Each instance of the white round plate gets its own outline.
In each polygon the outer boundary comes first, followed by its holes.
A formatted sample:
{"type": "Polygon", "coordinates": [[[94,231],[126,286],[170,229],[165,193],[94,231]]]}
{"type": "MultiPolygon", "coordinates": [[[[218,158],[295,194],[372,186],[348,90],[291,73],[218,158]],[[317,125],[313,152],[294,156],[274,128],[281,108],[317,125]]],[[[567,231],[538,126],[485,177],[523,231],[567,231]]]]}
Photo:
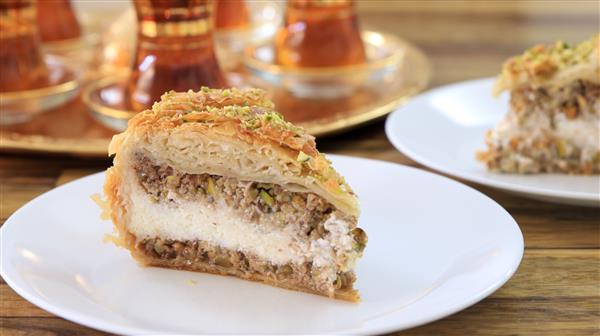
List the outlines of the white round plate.
{"type": "Polygon", "coordinates": [[[126,251],[103,241],[103,236],[112,231],[112,223],[99,219],[100,211],[89,196],[101,190],[104,174],[95,174],[61,186],[35,199],[13,214],[0,230],[1,248],[1,275],[16,292],[34,304],[56,315],[93,328],[120,334],[179,333],[289,334],[294,333],[376,334],[413,327],[450,315],[475,303],[489,295],[506,282],[518,268],[523,252],[523,237],[516,222],[502,207],[480,192],[447,178],[409,167],[384,162],[331,155],[333,162],[359,195],[362,206],[360,225],[369,234],[369,243],[357,269],[357,285],[363,301],[355,304],[277,288],[229,277],[138,266],[126,251]]]}
{"type": "Polygon", "coordinates": [[[513,192],[533,198],[561,203],[591,206],[600,206],[600,176],[580,176],[553,174],[537,174],[529,175],[489,173],[484,164],[476,160],[475,153],[486,148],[484,141],[486,131],[494,127],[508,111],[508,94],[496,98],[491,95],[494,78],[487,78],[443,86],[420,95],[398,109],[387,118],[385,130],[388,138],[396,148],[414,160],[435,170],[470,181],[513,192]]]}

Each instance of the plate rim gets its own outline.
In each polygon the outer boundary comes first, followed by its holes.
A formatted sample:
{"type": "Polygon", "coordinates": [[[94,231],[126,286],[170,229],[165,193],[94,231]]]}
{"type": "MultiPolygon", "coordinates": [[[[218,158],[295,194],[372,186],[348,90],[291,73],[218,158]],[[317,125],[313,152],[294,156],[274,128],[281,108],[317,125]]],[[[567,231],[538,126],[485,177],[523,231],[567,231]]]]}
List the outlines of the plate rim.
{"type": "MultiPolygon", "coordinates": [[[[494,280],[486,289],[476,293],[472,293],[468,298],[432,315],[425,315],[408,323],[382,326],[368,329],[361,328],[341,329],[322,332],[326,334],[355,333],[370,335],[406,330],[439,320],[461,311],[481,301],[499,289],[511,279],[518,269],[522,261],[525,247],[523,234],[518,224],[512,215],[503,207],[489,196],[468,185],[444,176],[421,169],[392,162],[344,155],[326,154],[328,158],[333,159],[335,165],[337,160],[342,160],[346,159],[364,161],[376,164],[390,165],[397,169],[409,171],[446,182],[463,188],[478,195],[502,212],[506,217],[507,223],[501,225],[510,225],[513,232],[516,245],[515,252],[517,257],[512,260],[507,272],[503,272],[502,276],[494,280]]],[[[138,328],[120,324],[113,321],[106,321],[77,312],[46,300],[40,296],[31,293],[17,283],[10,275],[10,270],[8,276],[4,263],[0,262],[0,275],[15,292],[31,303],[60,318],[88,327],[106,332],[120,334],[151,334],[162,333],[167,331],[138,328]]],[[[23,211],[29,205],[34,202],[39,202],[57,189],[81,182],[85,179],[93,179],[106,173],[102,171],[79,178],[47,191],[37,196],[16,210],[5,222],[0,229],[0,242],[4,239],[5,231],[13,225],[13,217],[23,211]]]]}
{"type": "MultiPolygon", "coordinates": [[[[600,195],[595,195],[591,193],[571,191],[564,191],[535,187],[523,186],[513,183],[500,181],[464,171],[464,170],[449,168],[433,159],[428,158],[419,154],[403,143],[395,133],[393,128],[397,124],[401,114],[407,112],[411,105],[419,103],[440,92],[465,85],[472,84],[479,84],[479,85],[493,81],[496,77],[485,77],[452,83],[440,86],[422,93],[416,96],[405,104],[394,110],[387,118],[385,124],[385,132],[388,139],[396,149],[415,161],[436,171],[469,181],[503,190],[519,193],[526,195],[532,195],[540,197],[552,197],[575,201],[582,201],[591,202],[596,201],[600,203],[600,195]]],[[[593,177],[597,175],[589,175],[593,177]]]]}

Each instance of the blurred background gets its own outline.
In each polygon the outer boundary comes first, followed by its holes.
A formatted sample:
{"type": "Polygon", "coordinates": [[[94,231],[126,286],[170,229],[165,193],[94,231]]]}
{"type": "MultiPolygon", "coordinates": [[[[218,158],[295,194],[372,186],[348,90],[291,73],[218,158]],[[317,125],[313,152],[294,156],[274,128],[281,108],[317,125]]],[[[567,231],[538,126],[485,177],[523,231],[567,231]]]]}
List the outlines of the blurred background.
{"type": "MultiPolygon", "coordinates": [[[[599,29],[599,7],[597,1],[511,0],[490,0],[486,1],[466,0],[355,0],[359,21],[364,27],[393,33],[403,37],[421,47],[433,61],[435,71],[432,86],[465,79],[497,74],[503,61],[510,56],[521,53],[525,49],[537,43],[548,43],[559,39],[574,42],[586,39],[599,29]]],[[[108,4],[97,1],[77,1],[73,3],[78,15],[85,16],[88,9],[98,14],[98,18],[111,17],[133,6],[127,1],[112,1],[108,4]]],[[[101,19],[93,24],[108,27],[113,22],[101,19]]],[[[283,7],[286,1],[271,1],[283,7]]],[[[256,4],[262,1],[248,1],[256,4]]]]}
{"type": "Polygon", "coordinates": [[[320,137],[338,135],[369,124],[377,123],[395,108],[425,89],[463,80],[496,75],[505,59],[537,44],[563,40],[574,43],[588,38],[598,30],[598,3],[594,1],[392,1],[321,1],[191,0],[187,1],[149,0],[126,1],[3,0],[0,7],[3,11],[0,96],[0,151],[50,153],[92,157],[104,157],[110,136],[126,128],[128,119],[160,98],[164,91],[198,89],[203,85],[214,87],[260,87],[268,91],[278,109],[287,119],[304,127],[312,134],[320,137]]]}

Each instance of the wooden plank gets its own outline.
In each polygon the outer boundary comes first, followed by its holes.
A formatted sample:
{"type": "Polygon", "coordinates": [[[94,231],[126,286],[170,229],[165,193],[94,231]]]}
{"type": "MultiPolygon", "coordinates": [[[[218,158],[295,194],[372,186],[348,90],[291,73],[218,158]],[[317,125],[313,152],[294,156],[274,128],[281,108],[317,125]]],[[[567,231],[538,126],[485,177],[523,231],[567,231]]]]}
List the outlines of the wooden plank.
{"type": "Polygon", "coordinates": [[[8,285],[3,282],[0,286],[0,317],[52,317],[53,315],[38,307],[28,302],[11,289],[8,285]]]}
{"type": "MultiPolygon", "coordinates": [[[[573,336],[599,335],[600,329],[597,322],[600,318],[600,298],[556,298],[550,299],[541,297],[521,299],[501,298],[491,298],[474,306],[440,321],[434,322],[428,325],[397,333],[397,335],[483,335],[494,336],[517,335],[546,336],[550,335],[573,336]]],[[[8,318],[2,317],[0,321],[0,334],[7,335],[41,334],[48,335],[101,335],[101,333],[59,318],[43,318],[39,317],[21,318],[8,318]]]]}
{"type": "Polygon", "coordinates": [[[600,318],[600,298],[596,297],[584,298],[555,298],[534,297],[521,299],[511,298],[491,298],[445,319],[420,327],[397,333],[397,335],[407,336],[428,335],[474,335],[497,336],[515,335],[542,336],[554,335],[569,336],[586,336],[599,335],[600,329],[598,322],[600,318]]]}
{"type": "Polygon", "coordinates": [[[0,157],[0,177],[9,176],[35,176],[56,177],[63,169],[85,168],[104,169],[112,163],[108,158],[90,158],[84,159],[72,157],[65,157],[39,154],[33,155],[23,155],[2,153],[0,157]]]}
{"type": "Polygon", "coordinates": [[[491,297],[495,298],[560,298],[595,297],[600,299],[600,249],[559,249],[537,250],[526,250],[521,264],[518,270],[511,280],[491,297]]]}
{"type": "Polygon", "coordinates": [[[86,176],[93,174],[98,172],[100,170],[94,169],[67,169],[62,171],[55,183],[56,187],[80,178],[86,176]]]}
{"type": "Polygon", "coordinates": [[[7,336],[22,336],[29,335],[58,336],[69,335],[86,336],[109,335],[109,334],[98,331],[58,318],[48,317],[50,318],[30,317],[32,318],[0,318],[0,335],[7,336]]]}
{"type": "Polygon", "coordinates": [[[3,222],[15,211],[27,202],[39,195],[53,188],[45,184],[37,185],[15,184],[0,183],[0,218],[3,222]]]}

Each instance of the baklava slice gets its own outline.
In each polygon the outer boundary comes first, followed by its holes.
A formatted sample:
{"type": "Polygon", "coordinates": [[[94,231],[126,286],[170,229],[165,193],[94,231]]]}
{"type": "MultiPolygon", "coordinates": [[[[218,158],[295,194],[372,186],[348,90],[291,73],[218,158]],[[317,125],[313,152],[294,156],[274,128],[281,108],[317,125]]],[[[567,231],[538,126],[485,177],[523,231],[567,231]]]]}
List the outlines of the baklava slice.
{"type": "Polygon", "coordinates": [[[573,47],[561,41],[551,45],[538,45],[528,50],[522,55],[511,58],[504,65],[495,87],[495,95],[505,90],[510,91],[510,111],[495,129],[488,132],[486,141],[488,149],[477,156],[488,166],[488,170],[509,173],[547,173],[596,174],[600,173],[600,86],[599,49],[600,39],[598,35],[573,47]]]}
{"type": "Polygon", "coordinates": [[[353,270],[367,243],[367,235],[357,225],[359,210],[356,195],[324,156],[317,151],[314,139],[303,130],[283,120],[262,90],[215,90],[204,88],[198,92],[167,92],[152,109],[140,113],[130,120],[127,130],[113,138],[109,150],[114,156],[114,165],[106,173],[105,189],[111,216],[118,233],[117,242],[131,251],[132,256],[143,265],[154,266],[235,276],[280,287],[352,301],[358,301],[358,293],[353,287],[356,278],[353,270]]]}

